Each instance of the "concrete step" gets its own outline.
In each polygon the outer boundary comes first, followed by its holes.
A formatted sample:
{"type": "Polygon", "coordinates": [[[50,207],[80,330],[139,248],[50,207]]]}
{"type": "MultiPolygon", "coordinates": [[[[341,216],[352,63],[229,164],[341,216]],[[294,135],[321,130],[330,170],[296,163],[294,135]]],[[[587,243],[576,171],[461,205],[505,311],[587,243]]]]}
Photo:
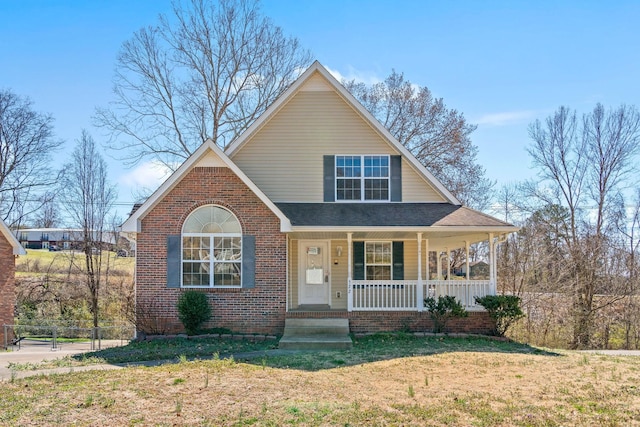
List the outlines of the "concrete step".
{"type": "Polygon", "coordinates": [[[283,336],[279,342],[279,348],[284,349],[312,350],[347,349],[352,347],[352,343],[349,333],[349,324],[348,319],[311,319],[294,318],[285,320],[285,328],[283,336]]]}
{"type": "Polygon", "coordinates": [[[312,318],[291,318],[289,319],[285,319],[285,326],[284,335],[301,335],[305,336],[310,335],[349,335],[349,323],[348,319],[340,318],[320,318],[316,319],[312,318]]]}

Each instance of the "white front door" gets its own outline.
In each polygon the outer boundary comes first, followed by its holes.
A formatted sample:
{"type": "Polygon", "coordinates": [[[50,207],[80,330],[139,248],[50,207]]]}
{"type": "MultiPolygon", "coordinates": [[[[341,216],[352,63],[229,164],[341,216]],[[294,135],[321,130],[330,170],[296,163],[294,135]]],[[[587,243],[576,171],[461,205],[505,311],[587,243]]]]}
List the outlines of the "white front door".
{"type": "Polygon", "coordinates": [[[325,241],[300,241],[299,248],[300,261],[299,264],[299,304],[329,304],[330,286],[329,257],[329,242],[325,241]]]}

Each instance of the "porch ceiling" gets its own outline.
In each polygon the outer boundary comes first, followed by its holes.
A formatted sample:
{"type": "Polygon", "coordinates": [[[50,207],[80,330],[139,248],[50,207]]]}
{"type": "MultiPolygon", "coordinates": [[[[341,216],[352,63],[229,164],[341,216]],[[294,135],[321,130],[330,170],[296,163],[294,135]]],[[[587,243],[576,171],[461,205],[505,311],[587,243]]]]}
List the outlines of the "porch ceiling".
{"type": "MultiPolygon", "coordinates": [[[[439,232],[420,230],[404,230],[400,231],[378,230],[351,230],[353,240],[417,240],[417,233],[421,232],[423,240],[428,238],[430,249],[443,248],[460,248],[465,246],[465,240],[471,244],[488,240],[490,232],[448,231],[439,232]]],[[[326,240],[347,240],[347,235],[348,231],[316,231],[296,231],[288,234],[291,239],[326,240]]],[[[506,231],[492,230],[497,235],[507,233],[512,231],[506,231]]]]}

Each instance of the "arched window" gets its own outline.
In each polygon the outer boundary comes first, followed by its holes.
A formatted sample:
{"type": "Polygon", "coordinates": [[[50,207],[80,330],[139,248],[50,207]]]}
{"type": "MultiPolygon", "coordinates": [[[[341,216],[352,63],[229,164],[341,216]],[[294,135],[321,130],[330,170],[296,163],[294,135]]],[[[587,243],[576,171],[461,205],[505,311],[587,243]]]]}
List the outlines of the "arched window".
{"type": "Polygon", "coordinates": [[[240,223],[233,213],[219,206],[207,205],[198,208],[189,215],[183,226],[181,238],[182,242],[182,287],[242,287],[242,231],[240,223]]]}

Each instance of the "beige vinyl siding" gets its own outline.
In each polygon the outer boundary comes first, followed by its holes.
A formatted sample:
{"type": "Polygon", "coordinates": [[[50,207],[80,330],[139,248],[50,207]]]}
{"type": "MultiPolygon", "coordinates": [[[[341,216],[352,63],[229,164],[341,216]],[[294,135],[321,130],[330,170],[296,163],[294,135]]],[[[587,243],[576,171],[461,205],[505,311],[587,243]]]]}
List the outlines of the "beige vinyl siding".
{"type": "MultiPolygon", "coordinates": [[[[331,265],[330,269],[331,273],[331,309],[347,310],[348,299],[348,244],[347,240],[331,240],[330,245],[331,265]],[[342,255],[338,258],[336,249],[338,246],[342,247],[342,255]],[[337,298],[337,292],[341,292],[341,297],[337,298]]],[[[289,292],[290,300],[290,308],[298,308],[299,266],[299,240],[290,240],[290,288],[289,292]]],[[[417,280],[418,268],[417,240],[404,240],[404,280],[417,280]]],[[[426,270],[424,251],[425,247],[423,241],[423,251],[422,274],[424,279],[426,270]]]]}
{"type": "MultiPolygon", "coordinates": [[[[323,155],[348,154],[397,154],[391,146],[352,108],[335,91],[310,90],[300,91],[233,155],[232,159],[261,190],[274,202],[323,202],[323,155]]],[[[440,202],[445,200],[404,160],[403,165],[403,202],[440,202]]],[[[314,88],[319,87],[316,81],[314,88]]]]}
{"type": "Polygon", "coordinates": [[[347,240],[331,240],[331,296],[331,308],[334,309],[347,310],[348,286],[348,244],[347,240]],[[336,248],[339,246],[342,247],[342,252],[341,257],[338,257],[336,248]],[[337,292],[341,292],[341,297],[337,298],[337,292]]]}

